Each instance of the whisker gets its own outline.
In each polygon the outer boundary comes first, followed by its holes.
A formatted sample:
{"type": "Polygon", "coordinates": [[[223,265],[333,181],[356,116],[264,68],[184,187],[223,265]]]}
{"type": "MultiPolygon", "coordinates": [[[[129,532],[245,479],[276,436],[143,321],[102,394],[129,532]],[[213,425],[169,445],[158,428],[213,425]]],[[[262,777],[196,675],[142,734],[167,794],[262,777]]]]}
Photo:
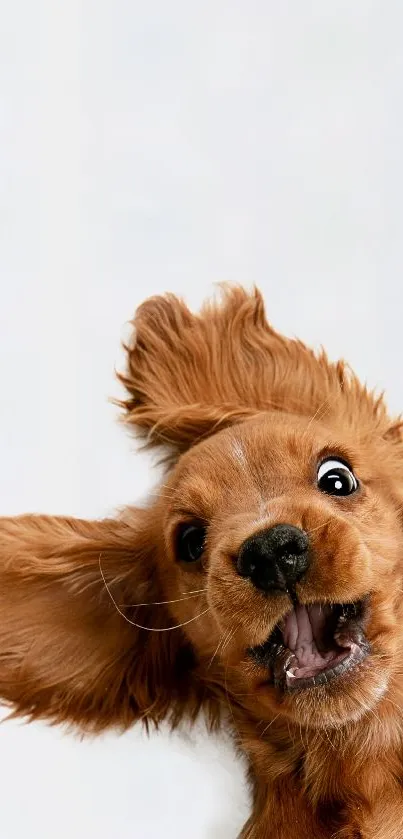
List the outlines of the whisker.
{"type": "Polygon", "coordinates": [[[215,657],[217,654],[224,637],[224,635],[223,634],[220,638],[216,648],[213,654],[207,667],[207,671],[211,666],[215,657]]]}
{"type": "Polygon", "coordinates": [[[229,630],[229,631],[227,635],[223,634],[221,635],[217,646],[212,656],[208,665],[207,669],[210,669],[214,659],[218,653],[221,645],[224,646],[224,641],[228,640],[228,638],[231,634],[232,630],[229,630]]]}
{"type": "Polygon", "coordinates": [[[206,614],[210,611],[210,607],[205,610],[201,613],[180,624],[171,627],[161,628],[154,628],[141,625],[129,619],[121,610],[115,600],[106,581],[102,568],[101,561],[101,553],[99,559],[99,567],[102,579],[107,592],[116,610],[123,618],[128,623],[136,627],[147,631],[156,632],[164,632],[180,628],[196,620],[206,614]]]}
{"type": "Polygon", "coordinates": [[[226,636],[222,636],[218,645],[209,664],[207,669],[209,669],[216,655],[217,655],[220,650],[221,655],[222,654],[234,636],[237,628],[236,626],[234,629],[230,630],[226,636]],[[221,641],[222,643],[221,648],[219,650],[221,641]]]}
{"type": "Polygon", "coordinates": [[[185,601],[200,596],[200,594],[206,592],[208,589],[203,589],[196,592],[190,593],[186,596],[171,600],[150,602],[150,603],[124,604],[119,604],[120,608],[134,608],[148,606],[161,605],[165,605],[185,601]]]}
{"type": "Polygon", "coordinates": [[[233,637],[234,637],[237,627],[235,627],[229,634],[226,639],[221,649],[221,653],[224,651],[229,644],[233,637]]]}
{"type": "Polygon", "coordinates": [[[310,535],[321,528],[326,526],[327,524],[331,523],[333,519],[331,518],[330,518],[323,522],[319,525],[311,529],[306,531],[307,535],[310,535]]]}
{"type": "Polygon", "coordinates": [[[276,720],[280,715],[280,713],[278,713],[269,723],[263,730],[261,733],[260,738],[261,739],[266,732],[276,720]]]}

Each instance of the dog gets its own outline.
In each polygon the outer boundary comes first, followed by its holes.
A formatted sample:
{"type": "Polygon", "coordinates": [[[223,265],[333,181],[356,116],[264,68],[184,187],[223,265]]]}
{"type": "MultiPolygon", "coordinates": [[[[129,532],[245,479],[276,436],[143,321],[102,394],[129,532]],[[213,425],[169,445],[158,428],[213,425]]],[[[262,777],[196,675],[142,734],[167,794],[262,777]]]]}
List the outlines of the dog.
{"type": "Polygon", "coordinates": [[[125,347],[127,367],[119,377],[127,392],[122,404],[125,425],[162,454],[164,474],[157,492],[141,507],[129,507],[115,518],[91,521],[60,517],[26,515],[0,520],[0,695],[12,714],[78,726],[83,731],[98,732],[111,725],[123,729],[140,720],[148,727],[168,720],[173,727],[204,712],[211,727],[230,724],[238,747],[247,756],[254,807],[241,839],[402,839],[403,827],[403,424],[389,417],[383,400],[362,386],[345,362],[332,363],[300,342],[282,337],[267,322],[261,293],[226,286],[221,297],[194,314],[174,295],[150,298],[136,312],[132,337],[125,347]]]}

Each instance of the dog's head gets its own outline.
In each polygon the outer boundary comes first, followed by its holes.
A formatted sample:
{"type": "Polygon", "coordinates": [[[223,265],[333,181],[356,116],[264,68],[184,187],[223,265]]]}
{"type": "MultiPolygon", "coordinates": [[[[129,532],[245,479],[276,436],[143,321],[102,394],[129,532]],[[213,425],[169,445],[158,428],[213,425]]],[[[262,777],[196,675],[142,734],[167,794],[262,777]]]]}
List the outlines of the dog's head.
{"type": "Polygon", "coordinates": [[[267,324],[260,294],[226,290],[222,303],[205,307],[200,316],[193,316],[182,302],[171,296],[149,300],[137,313],[133,340],[127,348],[128,368],[122,379],[130,396],[125,402],[126,421],[146,436],[149,444],[166,447],[170,466],[151,515],[157,524],[156,550],[159,574],[174,623],[181,623],[206,674],[216,672],[230,695],[260,719],[278,714],[313,727],[336,725],[360,718],[391,692],[398,681],[403,634],[403,532],[402,528],[403,452],[400,425],[389,420],[383,402],[365,390],[344,363],[330,364],[324,354],[317,356],[299,342],[283,338],[267,324]]]}

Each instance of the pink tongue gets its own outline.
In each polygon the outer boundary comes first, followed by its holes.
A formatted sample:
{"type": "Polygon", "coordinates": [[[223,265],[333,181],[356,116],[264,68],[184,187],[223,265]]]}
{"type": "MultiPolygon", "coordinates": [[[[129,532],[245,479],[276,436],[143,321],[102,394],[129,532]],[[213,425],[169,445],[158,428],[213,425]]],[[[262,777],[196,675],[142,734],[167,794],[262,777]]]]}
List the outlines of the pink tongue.
{"type": "Polygon", "coordinates": [[[285,646],[293,652],[296,658],[296,662],[292,669],[295,678],[309,677],[325,669],[333,659],[337,657],[336,649],[325,651],[323,640],[326,617],[326,607],[317,604],[307,607],[300,604],[284,618],[282,629],[285,646]]]}

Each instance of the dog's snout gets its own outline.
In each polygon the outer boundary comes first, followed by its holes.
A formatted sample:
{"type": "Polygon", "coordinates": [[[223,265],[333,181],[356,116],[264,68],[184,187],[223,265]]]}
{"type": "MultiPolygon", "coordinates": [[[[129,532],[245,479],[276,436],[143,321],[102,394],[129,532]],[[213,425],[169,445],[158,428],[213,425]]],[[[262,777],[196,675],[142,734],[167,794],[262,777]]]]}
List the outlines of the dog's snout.
{"type": "Polygon", "coordinates": [[[279,524],[269,529],[259,532],[246,540],[242,545],[237,558],[237,570],[241,576],[249,578],[256,587],[265,591],[286,591],[293,587],[302,577],[308,569],[309,563],[309,542],[307,534],[302,530],[292,525],[284,524],[279,524]]]}

